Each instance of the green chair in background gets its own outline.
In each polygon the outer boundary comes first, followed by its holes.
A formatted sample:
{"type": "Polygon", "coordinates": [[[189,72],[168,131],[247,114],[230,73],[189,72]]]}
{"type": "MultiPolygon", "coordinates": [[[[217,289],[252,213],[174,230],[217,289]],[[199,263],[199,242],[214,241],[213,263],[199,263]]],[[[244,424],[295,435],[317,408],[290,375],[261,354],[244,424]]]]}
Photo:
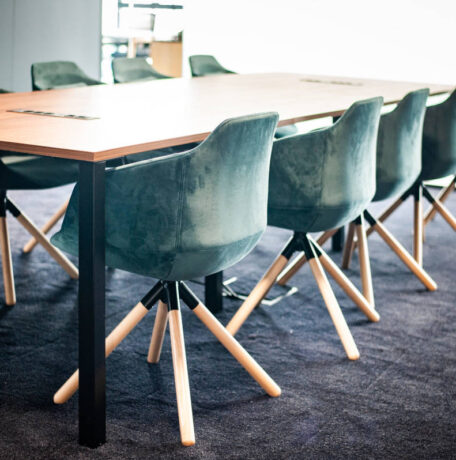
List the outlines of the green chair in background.
{"type": "Polygon", "coordinates": [[[50,243],[43,231],[39,230],[32,222],[7,195],[8,190],[35,190],[55,187],[75,182],[78,177],[78,166],[77,162],[53,158],[18,154],[11,152],[0,152],[0,244],[2,260],[2,266],[6,304],[12,307],[16,302],[13,270],[6,215],[8,210],[32,236],[34,240],[42,245],[46,250],[62,267],[72,278],[78,278],[78,270],[61,252],[50,243]]]}
{"type": "MultiPolygon", "coordinates": [[[[183,445],[193,445],[195,440],[180,307],[180,299],[188,306],[263,388],[271,396],[280,396],[280,388],[225,329],[186,285],[183,281],[205,276],[226,269],[241,260],[255,246],[266,228],[268,177],[272,140],[278,117],[274,112],[231,119],[220,124],[209,137],[194,149],[186,152],[106,170],[106,265],[160,280],[109,335],[106,341],[106,357],[120,343],[158,301],[158,309],[149,349],[148,362],[158,363],[168,318],[170,325],[171,341],[181,438],[183,445]]],[[[60,248],[73,254],[78,254],[78,187],[73,193],[61,230],[51,240],[60,248]]],[[[53,396],[56,403],[64,403],[78,389],[78,371],[53,396]]]]}
{"type": "MultiPolygon", "coordinates": [[[[414,163],[413,171],[417,178],[411,185],[375,222],[369,231],[376,230],[410,268],[429,290],[434,290],[438,287],[433,280],[422,270],[423,258],[422,246],[424,237],[424,227],[438,211],[456,232],[456,220],[439,198],[446,199],[454,188],[456,169],[456,92],[454,92],[442,103],[428,107],[424,116],[424,125],[421,118],[415,122],[416,126],[412,131],[410,118],[403,121],[403,127],[399,128],[400,124],[385,126],[385,132],[394,135],[395,130],[402,129],[404,138],[409,137],[408,144],[401,145],[400,156],[408,159],[414,163]],[[413,196],[415,201],[414,212],[414,263],[402,247],[396,243],[396,249],[384,236],[385,229],[381,223],[389,217],[409,196],[413,196]],[[453,176],[451,182],[442,192],[440,197],[434,198],[423,182],[442,178],[447,176],[453,176]],[[422,201],[422,194],[431,203],[431,207],[423,220],[422,201]],[[416,173],[418,163],[421,167],[420,172],[416,173]],[[418,155],[421,161],[417,160],[418,155]]],[[[397,174],[400,165],[398,161],[391,170],[390,174],[397,174]]],[[[405,99],[391,115],[393,121],[394,114],[406,101],[405,99]]],[[[417,102],[418,110],[422,106],[417,102]]],[[[385,150],[389,143],[385,142],[385,150]]]]}
{"type": "MultiPolygon", "coordinates": [[[[380,120],[377,144],[376,179],[376,192],[372,201],[376,202],[400,197],[397,202],[401,203],[410,195],[415,196],[415,234],[414,247],[415,257],[422,259],[419,255],[421,244],[422,213],[421,208],[421,196],[418,189],[419,182],[417,182],[421,172],[421,143],[426,106],[426,102],[429,92],[428,88],[408,93],[400,102],[394,110],[381,116],[380,120]]],[[[369,211],[363,210],[364,219],[372,226],[364,233],[368,236],[375,230],[405,264],[429,290],[436,290],[436,284],[428,274],[421,268],[421,262],[417,262],[385,227],[382,222],[386,219],[385,213],[377,219],[372,216],[369,211]]],[[[367,280],[371,279],[369,267],[365,265],[367,247],[362,229],[363,223],[362,217],[358,217],[355,221],[351,222],[349,227],[342,260],[342,268],[348,269],[354,249],[358,246],[360,257],[360,269],[362,278],[367,280]],[[355,242],[355,233],[358,238],[355,242]]],[[[279,278],[278,283],[282,285],[287,283],[305,261],[301,255],[279,278]]],[[[373,306],[374,300],[372,285],[366,281],[364,291],[365,296],[373,306]]],[[[331,235],[328,233],[320,238],[326,240],[331,235]]]]}
{"type": "Polygon", "coordinates": [[[193,55],[189,57],[189,62],[191,70],[192,77],[199,77],[214,74],[235,74],[235,72],[229,70],[224,67],[218,62],[214,56],[210,55],[193,55]]]}
{"type": "Polygon", "coordinates": [[[447,100],[440,104],[428,107],[425,118],[423,136],[423,148],[422,157],[423,167],[421,177],[423,194],[432,205],[425,215],[423,225],[425,226],[433,219],[437,212],[456,230],[456,220],[443,203],[450,195],[455,188],[456,178],[456,91],[454,91],[447,100]],[[433,197],[428,190],[423,184],[423,182],[445,177],[447,176],[453,176],[448,186],[444,188],[437,197],[433,197]]]}
{"type": "Polygon", "coordinates": [[[227,330],[234,336],[250,314],[266,295],[295,252],[300,251],[304,252],[346,353],[351,361],[359,358],[358,350],[324,271],[323,266],[371,321],[379,321],[379,315],[317,243],[309,236],[309,232],[319,232],[340,227],[359,216],[375,194],[375,151],[379,118],[383,98],[374,98],[353,104],[336,123],[329,127],[307,133],[288,137],[274,141],[270,171],[268,212],[268,225],[294,231],[293,235],[265,274],[227,325],[227,330]]]}
{"type": "MultiPolygon", "coordinates": [[[[234,74],[236,73],[225,68],[218,62],[214,56],[210,55],[193,55],[189,57],[189,61],[191,72],[193,77],[199,77],[216,74],[234,74]]],[[[280,138],[295,134],[299,131],[295,125],[286,125],[288,126],[278,127],[275,133],[275,138],[280,138]]]]}
{"type": "MultiPolygon", "coordinates": [[[[386,218],[384,214],[377,219],[372,216],[368,211],[364,212],[365,218],[371,226],[367,233],[368,237],[374,230],[390,247],[423,284],[427,289],[433,291],[438,286],[422,268],[422,241],[423,223],[422,202],[421,198],[422,152],[423,124],[425,118],[426,104],[429,93],[428,88],[408,93],[392,112],[382,115],[380,123],[377,150],[377,190],[373,202],[382,201],[388,199],[396,199],[396,203],[402,203],[410,196],[414,196],[414,235],[413,258],[406,250],[390,233],[383,224],[386,218]]],[[[351,224],[344,249],[343,268],[348,268],[353,250],[358,245],[354,240],[354,224],[351,224]]]]}
{"type": "Polygon", "coordinates": [[[32,87],[33,90],[41,90],[58,89],[84,86],[99,85],[103,83],[88,76],[73,62],[69,61],[53,61],[49,62],[34,63],[31,67],[32,87]]]}
{"type": "Polygon", "coordinates": [[[156,71],[146,58],[135,57],[137,58],[116,58],[112,60],[112,67],[114,82],[117,83],[124,83],[138,81],[145,81],[161,79],[167,79],[172,77],[167,76],[156,71]]]}
{"type": "Polygon", "coordinates": [[[1,89],[0,87],[0,94],[6,94],[11,92],[4,89],[1,89]]]}

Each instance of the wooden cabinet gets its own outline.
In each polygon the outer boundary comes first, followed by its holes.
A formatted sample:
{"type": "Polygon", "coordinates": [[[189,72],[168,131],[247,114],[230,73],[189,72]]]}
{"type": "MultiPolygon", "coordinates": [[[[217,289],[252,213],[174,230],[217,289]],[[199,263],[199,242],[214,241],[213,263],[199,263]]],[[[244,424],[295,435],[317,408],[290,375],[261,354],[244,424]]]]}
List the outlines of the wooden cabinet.
{"type": "Polygon", "coordinates": [[[152,41],[150,49],[150,55],[153,60],[153,65],[155,69],[161,73],[174,77],[182,77],[182,41],[152,41]]]}

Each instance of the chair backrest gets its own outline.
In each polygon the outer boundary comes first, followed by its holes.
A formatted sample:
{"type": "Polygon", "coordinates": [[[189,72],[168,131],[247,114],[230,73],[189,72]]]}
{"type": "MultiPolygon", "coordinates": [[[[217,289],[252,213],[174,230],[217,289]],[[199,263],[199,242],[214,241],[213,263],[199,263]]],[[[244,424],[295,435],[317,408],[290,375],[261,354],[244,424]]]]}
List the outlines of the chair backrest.
{"type": "Polygon", "coordinates": [[[149,79],[161,79],[172,78],[158,72],[147,62],[147,58],[116,58],[112,60],[112,68],[114,80],[115,83],[123,83],[149,79]]]}
{"type": "Polygon", "coordinates": [[[73,62],[69,61],[52,61],[50,62],[33,63],[31,67],[32,85],[33,90],[43,90],[59,88],[83,86],[100,84],[102,83],[89,77],[73,62]]]}
{"type": "Polygon", "coordinates": [[[377,145],[376,190],[374,201],[378,201],[389,198],[398,197],[411,187],[421,173],[421,151],[424,119],[427,99],[429,93],[429,89],[421,89],[408,94],[402,99],[394,110],[381,116],[380,121],[377,145]]]}
{"type": "Polygon", "coordinates": [[[430,180],[456,174],[456,91],[453,91],[447,100],[441,103],[427,108],[424,121],[423,134],[422,157],[422,180],[430,180]]]}
{"type": "MultiPolygon", "coordinates": [[[[190,151],[110,169],[106,173],[106,265],[162,279],[186,280],[211,274],[229,267],[244,257],[256,244],[266,227],[269,164],[272,141],[278,118],[277,113],[267,113],[230,119],[220,124],[206,140],[190,151]]],[[[60,232],[53,239],[56,245],[70,252],[77,253],[77,193],[74,192],[60,232]]]]}
{"type": "Polygon", "coordinates": [[[287,137],[274,141],[271,161],[268,212],[268,224],[297,231],[306,232],[328,230],[342,225],[354,219],[364,210],[375,194],[375,172],[377,135],[380,112],[383,98],[373,98],[354,103],[332,126],[304,134],[287,137]]]}
{"type": "Polygon", "coordinates": [[[195,77],[204,76],[214,74],[230,74],[235,73],[225,68],[216,60],[214,56],[208,55],[194,55],[189,57],[189,62],[191,70],[192,76],[195,77]]]}

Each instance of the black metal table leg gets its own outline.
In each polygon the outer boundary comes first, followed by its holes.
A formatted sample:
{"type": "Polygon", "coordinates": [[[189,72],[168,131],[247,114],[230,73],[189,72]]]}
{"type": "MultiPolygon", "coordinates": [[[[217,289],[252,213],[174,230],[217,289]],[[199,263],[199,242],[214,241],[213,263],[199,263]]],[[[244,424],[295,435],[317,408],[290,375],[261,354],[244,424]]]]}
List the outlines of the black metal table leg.
{"type": "Polygon", "coordinates": [[[79,339],[79,443],[89,447],[96,447],[104,443],[106,439],[105,363],[105,178],[105,162],[93,163],[80,161],[79,182],[79,339]]]}
{"type": "Polygon", "coordinates": [[[205,277],[205,303],[208,309],[213,313],[219,312],[223,310],[223,271],[205,277]]]}
{"type": "Polygon", "coordinates": [[[342,251],[344,245],[345,237],[345,227],[340,227],[338,231],[333,235],[332,240],[332,250],[336,252],[338,252],[342,251]]]}

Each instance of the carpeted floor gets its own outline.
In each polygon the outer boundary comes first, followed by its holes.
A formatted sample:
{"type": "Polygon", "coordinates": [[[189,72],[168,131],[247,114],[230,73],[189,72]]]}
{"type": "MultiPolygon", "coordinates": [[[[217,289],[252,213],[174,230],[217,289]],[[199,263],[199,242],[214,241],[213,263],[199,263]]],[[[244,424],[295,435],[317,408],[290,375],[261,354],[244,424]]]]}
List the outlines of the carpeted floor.
{"type": "MultiPolygon", "coordinates": [[[[335,290],[361,354],[359,362],[348,361],[307,266],[294,281],[300,292],[274,307],[257,309],[237,335],[240,341],[282,387],[282,397],[270,399],[226,351],[216,341],[189,310],[183,310],[183,316],[197,444],[187,449],[180,445],[169,339],[167,335],[160,365],[147,365],[146,356],[155,313],[151,313],[107,360],[107,443],[94,451],[77,445],[77,396],[63,407],[52,404],[53,393],[75,368],[77,356],[77,286],[40,247],[30,255],[21,255],[20,248],[28,237],[15,221],[10,223],[18,302],[14,308],[0,306],[0,459],[78,459],[188,458],[197,459],[410,458],[456,458],[456,275],[455,271],[456,235],[439,216],[428,228],[424,255],[425,267],[439,285],[438,292],[428,292],[376,235],[369,239],[377,307],[382,321],[371,325],[339,288],[335,290]]],[[[122,272],[107,270],[107,328],[108,332],[153,284],[151,280],[122,272]]],[[[235,288],[245,290],[253,286],[288,237],[288,232],[270,228],[255,251],[225,275],[241,277],[235,288]]],[[[40,225],[64,201],[68,189],[11,194],[40,225]]],[[[388,226],[406,247],[411,248],[411,201],[388,221],[388,226]]],[[[226,300],[226,310],[218,317],[225,325],[240,303],[226,300]]],[[[349,276],[359,286],[358,265],[356,257],[349,276]]],[[[447,206],[456,213],[456,193],[447,206]]],[[[192,285],[197,293],[202,296],[201,285],[192,285]]]]}

